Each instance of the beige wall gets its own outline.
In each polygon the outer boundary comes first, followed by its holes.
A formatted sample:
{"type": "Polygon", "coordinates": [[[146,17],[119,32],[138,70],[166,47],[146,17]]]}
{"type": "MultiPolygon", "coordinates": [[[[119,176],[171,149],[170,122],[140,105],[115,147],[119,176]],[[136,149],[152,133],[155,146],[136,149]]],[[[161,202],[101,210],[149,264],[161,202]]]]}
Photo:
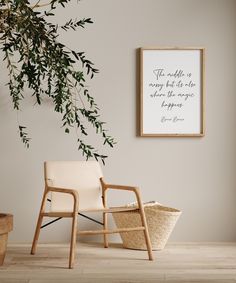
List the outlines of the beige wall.
{"type": "MultiPolygon", "coordinates": [[[[106,179],[118,183],[135,184],[141,187],[144,200],[156,200],[164,204],[181,209],[183,214],[176,227],[171,239],[175,241],[236,241],[236,196],[235,183],[236,153],[235,112],[236,98],[235,93],[236,63],[236,1],[232,0],[142,0],[101,0],[97,1],[85,0],[76,5],[76,1],[65,10],[61,9],[58,13],[57,21],[62,23],[70,17],[92,17],[95,23],[76,33],[63,33],[62,38],[68,46],[84,50],[100,70],[100,74],[90,83],[90,88],[102,110],[102,116],[118,142],[114,150],[108,152],[110,156],[104,169],[106,179]],[[202,138],[141,138],[136,136],[136,101],[137,97],[136,74],[136,49],[142,46],[206,46],[206,136],[202,138]]],[[[2,63],[0,78],[0,122],[1,126],[0,169],[0,211],[13,213],[15,224],[10,238],[12,242],[29,242],[32,238],[43,189],[43,160],[72,160],[81,159],[81,155],[76,149],[75,135],[66,136],[60,128],[59,116],[54,114],[51,105],[46,102],[42,107],[30,106],[29,102],[24,104],[24,110],[20,115],[20,120],[29,127],[32,140],[30,149],[26,150],[19,140],[16,130],[16,115],[12,110],[7,90],[4,86],[7,77],[5,67],[2,63]]],[[[68,238],[69,225],[67,220],[63,220],[52,228],[46,228],[42,234],[41,241],[62,241],[68,238]]],[[[122,199],[126,202],[132,201],[128,195],[122,199]]],[[[117,194],[116,200],[122,200],[121,196],[117,194]]]]}

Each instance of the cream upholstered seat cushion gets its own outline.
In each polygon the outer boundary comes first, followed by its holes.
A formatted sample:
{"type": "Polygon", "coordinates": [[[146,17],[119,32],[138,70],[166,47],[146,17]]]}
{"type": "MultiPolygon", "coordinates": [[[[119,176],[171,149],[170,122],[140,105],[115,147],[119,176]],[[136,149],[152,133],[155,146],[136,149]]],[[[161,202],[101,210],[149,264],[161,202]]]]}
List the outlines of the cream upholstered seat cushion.
{"type": "MultiPolygon", "coordinates": [[[[79,195],[79,210],[91,210],[100,209],[104,208],[102,201],[102,190],[99,179],[102,177],[102,173],[101,168],[99,163],[95,161],[46,161],[45,164],[45,178],[48,185],[52,187],[56,187],[70,189],[74,189],[78,191],[79,195]]],[[[51,212],[73,212],[73,197],[67,194],[52,192],[51,199],[51,212]]]]}

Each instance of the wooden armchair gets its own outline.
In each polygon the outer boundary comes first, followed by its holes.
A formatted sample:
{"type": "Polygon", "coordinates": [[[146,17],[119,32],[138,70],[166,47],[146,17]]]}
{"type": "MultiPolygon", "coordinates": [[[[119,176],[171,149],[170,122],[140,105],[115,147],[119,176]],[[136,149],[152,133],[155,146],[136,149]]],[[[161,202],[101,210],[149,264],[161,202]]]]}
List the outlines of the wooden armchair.
{"type": "Polygon", "coordinates": [[[76,234],[85,235],[104,234],[104,247],[108,248],[108,241],[107,234],[118,233],[132,231],[143,231],[146,242],[149,260],[153,260],[152,250],[147,225],[139,190],[137,187],[115,185],[111,184],[106,184],[103,179],[102,172],[99,163],[95,161],[50,161],[44,163],[45,181],[45,188],[41,205],[34,237],[32,245],[31,254],[35,254],[41,226],[42,225],[43,217],[67,217],[72,218],[72,226],[70,246],[69,264],[69,268],[73,268],[74,264],[76,241],[76,234]],[[130,211],[132,210],[137,210],[140,214],[142,226],[133,228],[128,228],[108,230],[107,213],[116,213],[124,211],[130,211]],[[138,207],[135,208],[131,207],[107,207],[107,197],[106,193],[108,189],[115,190],[119,190],[130,191],[134,193],[137,199],[138,207]],[[78,213],[87,211],[92,212],[103,212],[103,230],[83,231],[77,231],[78,221],[77,223],[78,213]],[[51,204],[50,211],[46,211],[46,203],[49,193],[51,193],[51,204]]]}

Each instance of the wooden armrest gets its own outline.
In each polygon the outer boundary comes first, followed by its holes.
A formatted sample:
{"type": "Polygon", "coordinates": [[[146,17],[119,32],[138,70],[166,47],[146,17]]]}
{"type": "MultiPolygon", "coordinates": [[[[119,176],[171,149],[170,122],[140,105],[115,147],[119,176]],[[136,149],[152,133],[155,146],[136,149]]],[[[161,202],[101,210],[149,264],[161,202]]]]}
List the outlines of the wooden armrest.
{"type": "Polygon", "coordinates": [[[123,190],[132,191],[136,193],[139,192],[139,188],[134,186],[117,185],[115,184],[108,184],[104,182],[103,178],[100,178],[101,183],[103,188],[105,189],[103,190],[112,189],[123,190]]]}
{"type": "Polygon", "coordinates": [[[138,207],[143,211],[143,207],[140,194],[139,188],[134,186],[114,185],[116,184],[106,184],[103,179],[104,178],[100,178],[100,180],[103,190],[103,198],[105,198],[105,208],[106,206],[106,199],[105,194],[106,196],[106,190],[109,189],[122,190],[126,191],[130,191],[134,192],[135,195],[137,200],[138,207]]]}
{"type": "Polygon", "coordinates": [[[138,187],[128,186],[122,185],[110,184],[106,184],[105,189],[110,189],[123,190],[136,192],[140,190],[139,189],[138,187]]]}
{"type": "Polygon", "coordinates": [[[78,191],[73,189],[60,188],[56,187],[47,186],[47,192],[53,192],[64,193],[71,194],[74,198],[77,202],[79,198],[79,196],[78,191]]]}

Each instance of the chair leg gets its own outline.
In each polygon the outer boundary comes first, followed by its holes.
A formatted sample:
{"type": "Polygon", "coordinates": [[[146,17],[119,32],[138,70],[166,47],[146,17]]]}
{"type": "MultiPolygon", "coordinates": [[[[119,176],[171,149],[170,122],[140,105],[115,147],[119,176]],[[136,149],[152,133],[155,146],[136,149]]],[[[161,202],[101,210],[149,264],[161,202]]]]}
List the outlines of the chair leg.
{"type": "MultiPolygon", "coordinates": [[[[108,226],[108,219],[107,215],[108,217],[107,213],[103,213],[103,224],[104,230],[107,230],[108,226]]],[[[108,235],[106,234],[104,234],[104,248],[108,248],[108,235]]]]}
{"type": "Polygon", "coordinates": [[[148,253],[149,260],[153,260],[153,256],[151,243],[148,230],[146,219],[143,207],[140,207],[140,215],[142,224],[144,227],[145,228],[144,233],[145,240],[148,253]]]}
{"type": "Polygon", "coordinates": [[[34,236],[31,250],[31,254],[33,255],[35,254],[38,241],[40,230],[41,225],[42,225],[43,217],[40,212],[39,214],[37,224],[34,236]]]}
{"type": "Polygon", "coordinates": [[[46,202],[47,193],[46,190],[45,190],[42,201],[39,214],[37,223],[35,232],[33,241],[31,250],[31,254],[33,255],[35,254],[38,241],[40,230],[42,223],[43,219],[43,215],[42,214],[45,208],[46,202]]]}
{"type": "Polygon", "coordinates": [[[74,266],[75,253],[76,245],[77,228],[78,224],[77,226],[77,214],[76,212],[73,216],[72,221],[72,228],[71,235],[70,252],[69,263],[69,267],[71,270],[74,266]]]}

